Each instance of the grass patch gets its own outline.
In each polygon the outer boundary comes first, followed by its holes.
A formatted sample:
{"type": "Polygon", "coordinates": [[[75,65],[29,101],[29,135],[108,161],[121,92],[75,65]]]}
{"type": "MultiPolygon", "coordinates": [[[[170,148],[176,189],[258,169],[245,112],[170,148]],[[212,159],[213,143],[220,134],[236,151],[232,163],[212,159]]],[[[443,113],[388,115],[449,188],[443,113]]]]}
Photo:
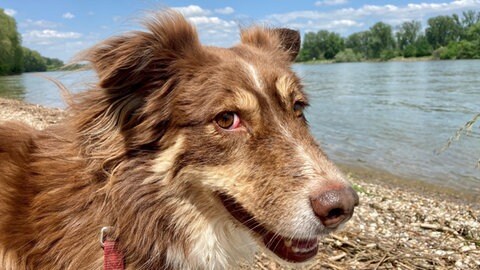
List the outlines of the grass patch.
{"type": "Polygon", "coordinates": [[[363,187],[357,184],[352,184],[352,187],[356,192],[361,193],[368,195],[370,195],[363,187]]]}

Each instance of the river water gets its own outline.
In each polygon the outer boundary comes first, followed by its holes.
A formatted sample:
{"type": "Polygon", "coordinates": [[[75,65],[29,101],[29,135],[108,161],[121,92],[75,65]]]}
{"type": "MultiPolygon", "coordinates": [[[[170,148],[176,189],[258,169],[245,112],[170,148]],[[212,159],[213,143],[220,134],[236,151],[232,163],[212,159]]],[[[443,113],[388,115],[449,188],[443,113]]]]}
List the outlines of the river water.
{"type": "MultiPolygon", "coordinates": [[[[480,122],[476,123],[470,134],[453,143],[445,152],[437,153],[454,133],[480,111],[480,60],[462,61],[400,62],[374,63],[352,63],[313,65],[295,64],[294,68],[298,75],[302,78],[312,106],[306,113],[312,130],[324,149],[333,160],[340,163],[366,169],[381,170],[401,177],[423,181],[428,183],[471,193],[480,192],[480,169],[475,167],[480,156],[480,122]]],[[[52,107],[65,107],[57,89],[52,83],[36,74],[25,74],[17,76],[0,77],[0,96],[20,99],[30,102],[52,107]]],[[[89,87],[83,82],[95,80],[91,72],[52,72],[41,74],[59,79],[70,89],[76,92],[89,87]]]]}

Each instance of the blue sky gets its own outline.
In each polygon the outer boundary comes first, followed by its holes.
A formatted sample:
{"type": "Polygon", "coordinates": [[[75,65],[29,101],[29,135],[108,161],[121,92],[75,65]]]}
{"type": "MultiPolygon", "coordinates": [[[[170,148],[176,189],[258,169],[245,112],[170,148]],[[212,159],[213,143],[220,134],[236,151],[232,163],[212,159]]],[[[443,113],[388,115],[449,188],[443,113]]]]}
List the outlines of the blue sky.
{"type": "Polygon", "coordinates": [[[228,47],[238,42],[238,26],[255,23],[294,28],[303,32],[324,29],[337,32],[345,36],[351,33],[367,29],[376,22],[382,21],[395,26],[407,20],[420,20],[425,27],[427,18],[439,15],[449,15],[471,9],[480,11],[480,0],[411,0],[407,1],[333,0],[298,0],[294,1],[278,0],[268,0],[220,1],[216,0],[202,1],[107,0],[43,0],[39,1],[13,0],[1,0],[0,5],[8,14],[16,19],[25,46],[36,50],[45,56],[58,58],[67,61],[77,53],[110,36],[138,28],[143,14],[148,11],[171,7],[180,11],[197,26],[201,39],[204,44],[228,47]]]}

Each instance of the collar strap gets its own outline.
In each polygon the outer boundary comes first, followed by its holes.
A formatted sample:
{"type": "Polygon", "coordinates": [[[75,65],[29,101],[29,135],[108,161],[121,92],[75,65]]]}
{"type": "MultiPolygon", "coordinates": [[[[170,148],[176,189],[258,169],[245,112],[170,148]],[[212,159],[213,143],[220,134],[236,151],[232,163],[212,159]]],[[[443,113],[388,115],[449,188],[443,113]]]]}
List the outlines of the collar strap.
{"type": "Polygon", "coordinates": [[[124,263],[124,258],[122,252],[118,248],[118,244],[116,241],[107,239],[107,233],[113,229],[112,227],[102,227],[100,235],[100,243],[103,248],[104,252],[104,257],[103,270],[125,270],[124,263]]]}

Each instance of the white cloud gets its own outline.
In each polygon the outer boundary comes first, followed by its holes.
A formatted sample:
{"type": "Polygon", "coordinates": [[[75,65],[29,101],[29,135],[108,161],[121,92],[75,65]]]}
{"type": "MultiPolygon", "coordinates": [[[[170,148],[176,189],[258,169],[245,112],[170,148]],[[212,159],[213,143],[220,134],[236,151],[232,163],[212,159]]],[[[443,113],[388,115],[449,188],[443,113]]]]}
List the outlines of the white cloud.
{"type": "Polygon", "coordinates": [[[92,16],[96,14],[92,11],[91,11],[87,12],[88,17],[89,16],[92,16]]]}
{"type": "Polygon", "coordinates": [[[23,44],[28,48],[39,51],[43,55],[49,57],[53,57],[61,59],[64,61],[68,61],[73,56],[81,51],[86,49],[92,46],[101,40],[103,38],[96,33],[90,33],[86,34],[74,32],[62,32],[50,29],[28,31],[22,34],[23,44]]]}
{"type": "Polygon", "coordinates": [[[224,15],[228,15],[234,13],[234,9],[233,8],[228,6],[224,8],[219,8],[214,10],[214,12],[208,9],[205,9],[199,6],[195,5],[188,5],[190,6],[178,7],[171,8],[181,13],[186,17],[199,17],[211,15],[212,13],[216,13],[224,15]]]}
{"type": "Polygon", "coordinates": [[[433,16],[441,14],[451,14],[467,8],[480,8],[480,0],[460,0],[446,3],[428,3],[412,4],[410,3],[404,6],[386,5],[365,5],[358,9],[345,9],[337,11],[339,15],[348,15],[357,17],[378,16],[384,18],[386,22],[390,19],[406,18],[411,19],[418,19],[427,16],[433,16]]]}
{"type": "Polygon", "coordinates": [[[344,19],[342,20],[336,20],[332,21],[331,25],[334,26],[345,26],[349,27],[356,26],[361,26],[364,24],[352,20],[344,19]]]}
{"type": "Polygon", "coordinates": [[[65,60],[67,58],[63,56],[66,49],[69,45],[71,41],[80,42],[82,41],[78,40],[84,35],[76,32],[61,32],[54,30],[48,29],[43,30],[33,30],[22,34],[22,39],[25,46],[38,51],[43,55],[54,55],[59,54],[58,58],[59,57],[65,60]]]}
{"type": "Polygon", "coordinates": [[[224,20],[218,17],[212,16],[194,16],[187,19],[196,26],[201,40],[203,44],[224,47],[228,47],[239,41],[239,28],[235,22],[231,20],[224,20]]]}
{"type": "Polygon", "coordinates": [[[8,8],[4,10],[5,14],[11,17],[14,17],[17,13],[17,11],[12,9],[8,9],[8,8]]]}
{"type": "Polygon", "coordinates": [[[173,9],[181,13],[186,17],[199,16],[203,16],[210,15],[211,13],[211,11],[207,9],[204,9],[199,6],[195,5],[188,5],[190,6],[182,7],[173,7],[173,9]]]}
{"type": "Polygon", "coordinates": [[[233,21],[229,21],[223,20],[217,17],[213,17],[201,16],[199,17],[191,17],[187,19],[191,21],[191,22],[198,26],[199,25],[210,24],[217,25],[221,25],[225,27],[231,27],[236,25],[233,21]]]}
{"type": "Polygon", "coordinates": [[[312,19],[316,20],[321,19],[330,19],[332,15],[328,13],[315,11],[292,11],[294,12],[290,12],[281,14],[273,14],[268,16],[268,19],[279,22],[282,24],[286,24],[290,22],[293,22],[300,19],[312,19]]]}
{"type": "Polygon", "coordinates": [[[35,20],[27,19],[19,24],[20,27],[27,28],[56,28],[62,25],[62,24],[45,20],[35,20]]]}
{"type": "Polygon", "coordinates": [[[69,12],[65,13],[61,16],[66,19],[71,19],[75,18],[75,15],[69,12]]]}
{"type": "Polygon", "coordinates": [[[343,33],[347,32],[350,28],[356,27],[360,27],[364,26],[364,23],[351,20],[347,19],[343,19],[339,20],[328,21],[318,22],[314,22],[313,20],[309,20],[305,22],[293,23],[288,23],[288,27],[296,29],[300,29],[306,32],[315,32],[319,30],[327,30],[336,32],[343,33]]]}
{"type": "Polygon", "coordinates": [[[76,32],[61,32],[54,30],[48,29],[44,29],[46,30],[32,30],[22,34],[23,39],[27,42],[38,41],[45,39],[45,40],[52,39],[77,39],[83,36],[81,35],[83,34],[76,32]]]}
{"type": "Polygon", "coordinates": [[[234,21],[222,19],[216,16],[211,16],[214,14],[228,15],[235,12],[233,8],[229,7],[221,8],[212,10],[206,9],[196,5],[188,5],[190,6],[178,7],[174,7],[173,9],[181,13],[191,22],[195,25],[198,31],[201,42],[207,45],[226,47],[231,46],[239,40],[239,30],[237,25],[234,21]]]}
{"type": "Polygon", "coordinates": [[[234,9],[232,7],[226,6],[228,7],[216,9],[214,10],[215,12],[220,14],[227,15],[234,13],[234,9]]]}
{"type": "Polygon", "coordinates": [[[325,6],[342,5],[348,3],[348,0],[322,0],[324,1],[319,1],[315,2],[315,5],[318,6],[325,6]]]}
{"type": "MultiPolygon", "coordinates": [[[[381,21],[391,24],[394,26],[406,21],[413,20],[420,20],[425,25],[425,20],[430,17],[441,15],[449,15],[469,9],[476,9],[480,8],[480,0],[457,0],[453,1],[446,1],[442,3],[433,3],[425,2],[417,4],[409,3],[401,5],[394,5],[390,4],[384,5],[364,5],[358,8],[344,8],[327,11],[314,11],[310,10],[302,11],[296,11],[280,14],[272,14],[266,18],[272,23],[298,28],[302,30],[317,31],[321,29],[326,29],[344,34],[348,34],[352,32],[361,30],[360,27],[371,26],[376,22],[381,21]]],[[[325,5],[327,1],[318,1],[325,5]]]]}

